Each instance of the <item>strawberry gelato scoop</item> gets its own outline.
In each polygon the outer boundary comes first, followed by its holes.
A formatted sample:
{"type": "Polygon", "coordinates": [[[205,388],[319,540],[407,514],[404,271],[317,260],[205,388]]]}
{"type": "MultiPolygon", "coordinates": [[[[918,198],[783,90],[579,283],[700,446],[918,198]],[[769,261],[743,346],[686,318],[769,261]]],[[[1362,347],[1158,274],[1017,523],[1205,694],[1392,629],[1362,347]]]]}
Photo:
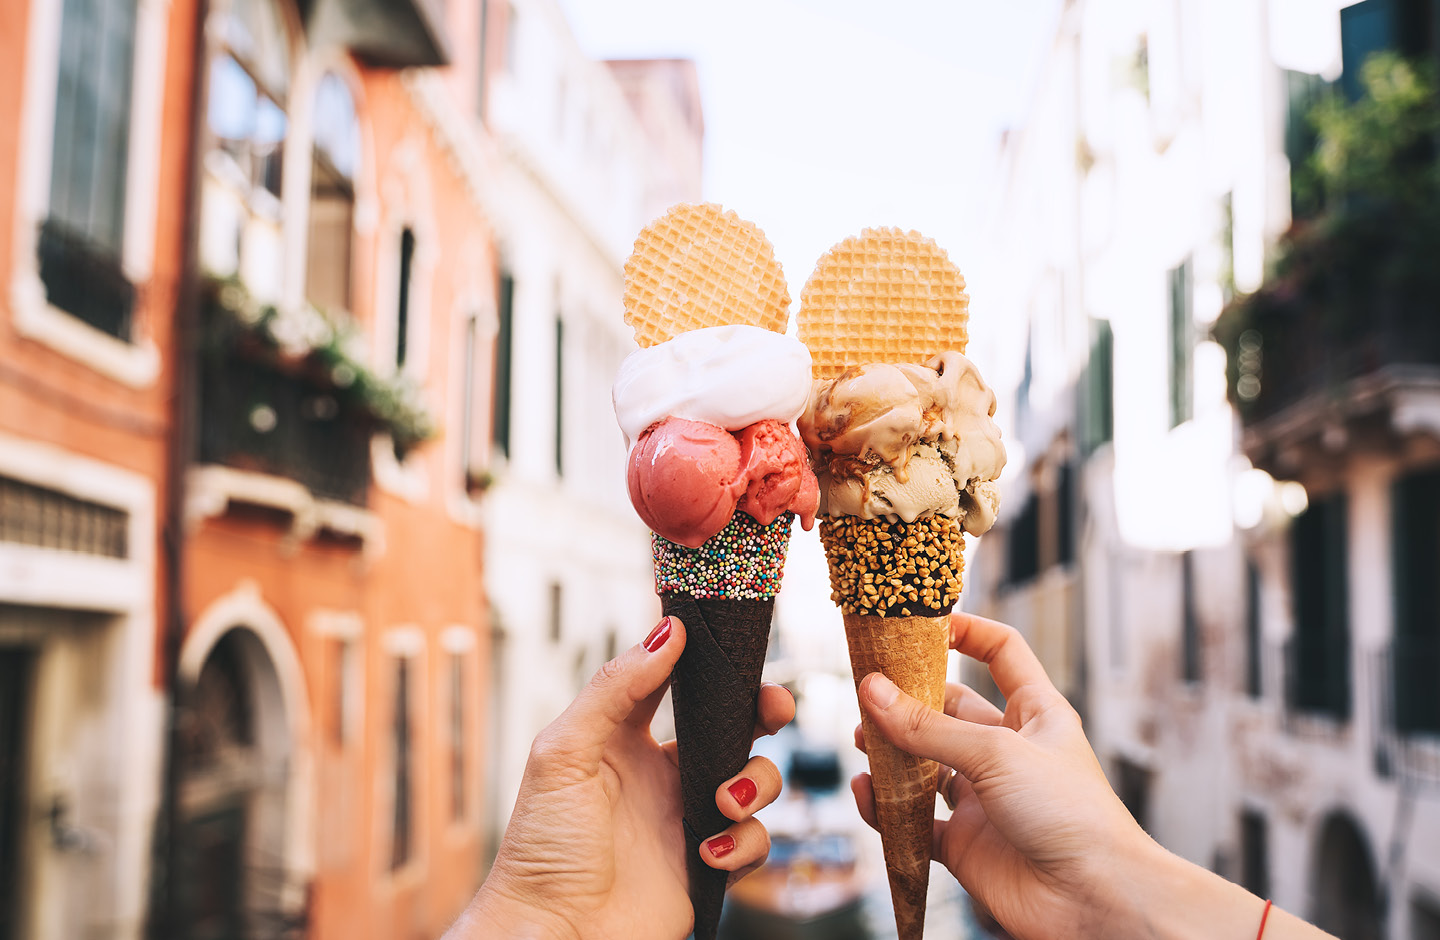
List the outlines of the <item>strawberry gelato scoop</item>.
{"type": "Polygon", "coordinates": [[[819,501],[818,481],[809,467],[804,446],[786,425],[775,419],[763,419],[740,430],[738,435],[707,422],[671,417],[655,423],[642,432],[631,451],[627,469],[627,483],[631,500],[642,520],[659,536],[679,545],[695,549],[724,528],[738,508],[766,526],[788,510],[799,514],[806,529],[812,528],[819,501]]]}

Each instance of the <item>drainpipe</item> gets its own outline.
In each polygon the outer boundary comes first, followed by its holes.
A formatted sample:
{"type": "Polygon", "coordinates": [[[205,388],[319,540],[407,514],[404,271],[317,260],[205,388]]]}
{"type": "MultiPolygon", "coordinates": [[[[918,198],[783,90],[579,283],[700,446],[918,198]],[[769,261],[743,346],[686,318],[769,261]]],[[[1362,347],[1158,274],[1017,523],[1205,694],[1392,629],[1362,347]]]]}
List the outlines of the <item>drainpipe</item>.
{"type": "Polygon", "coordinates": [[[171,343],[170,435],[166,463],[166,485],[163,506],[162,554],[165,577],[165,617],[160,669],[165,702],[161,800],[154,828],[148,936],[158,940],[181,936],[180,909],[175,876],[180,864],[178,794],[180,771],[178,759],[180,700],[178,661],[188,619],[185,604],[185,512],[186,480],[196,438],[196,374],[194,358],[197,343],[199,303],[198,258],[199,200],[206,85],[206,25],[209,0],[194,0],[194,21],[191,42],[193,70],[190,83],[189,136],[183,191],[183,223],[171,343]]]}

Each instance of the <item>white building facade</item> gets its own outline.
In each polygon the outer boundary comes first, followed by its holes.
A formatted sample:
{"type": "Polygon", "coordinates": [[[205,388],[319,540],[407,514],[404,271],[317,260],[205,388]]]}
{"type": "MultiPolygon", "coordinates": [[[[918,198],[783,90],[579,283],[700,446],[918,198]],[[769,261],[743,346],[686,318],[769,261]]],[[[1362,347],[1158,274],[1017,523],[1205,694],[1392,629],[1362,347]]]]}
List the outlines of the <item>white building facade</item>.
{"type": "Polygon", "coordinates": [[[1066,4],[1026,123],[1006,139],[990,231],[994,254],[973,276],[975,354],[998,391],[1011,449],[1001,526],[975,552],[968,606],[1022,628],[1061,687],[1080,708],[1102,761],[1126,804],[1161,843],[1345,937],[1440,938],[1440,728],[1396,717],[1397,608],[1406,602],[1395,575],[1399,493],[1428,506],[1437,462],[1435,367],[1409,384],[1373,379],[1368,405],[1335,425],[1323,389],[1268,423],[1240,425],[1226,395],[1226,355],[1210,333],[1230,297],[1259,287],[1277,241],[1291,224],[1291,167],[1309,90],[1352,68],[1367,16],[1401,17],[1402,4],[1241,0],[1074,0],[1066,4]]]}
{"type": "Polygon", "coordinates": [[[613,413],[610,390],[618,366],[635,344],[622,315],[623,266],[639,230],[672,203],[700,199],[702,119],[696,72],[689,60],[651,60],[608,64],[584,55],[555,0],[515,0],[507,5],[488,3],[485,84],[479,95],[475,140],[480,159],[479,189],[498,241],[497,296],[487,328],[493,338],[495,381],[491,433],[473,463],[483,470],[487,585],[495,627],[492,817],[496,834],[504,827],[534,735],[559,714],[602,661],[646,636],[661,613],[654,591],[649,531],[634,513],[624,485],[626,449],[613,413]]]}

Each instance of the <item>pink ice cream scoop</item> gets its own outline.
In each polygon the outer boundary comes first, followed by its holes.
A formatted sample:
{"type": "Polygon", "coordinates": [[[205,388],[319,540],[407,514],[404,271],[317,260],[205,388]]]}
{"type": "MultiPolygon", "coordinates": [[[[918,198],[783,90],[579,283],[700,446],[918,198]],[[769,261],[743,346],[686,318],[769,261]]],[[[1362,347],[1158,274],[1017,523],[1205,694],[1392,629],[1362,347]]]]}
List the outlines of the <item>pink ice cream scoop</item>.
{"type": "Polygon", "coordinates": [[[724,528],[738,507],[763,524],[769,524],[789,509],[798,512],[806,529],[811,527],[818,504],[818,482],[809,468],[803,445],[783,423],[770,419],[759,421],[735,434],[705,422],[669,417],[645,429],[631,450],[627,471],[627,483],[631,500],[642,520],[664,539],[694,549],[724,528]]]}
{"type": "Polygon", "coordinates": [[[644,430],[631,451],[627,471],[628,492],[639,516],[654,532],[678,544],[694,548],[722,529],[730,519],[745,488],[743,480],[739,480],[740,447],[734,436],[723,428],[703,422],[668,417],[644,430]]]}
{"type": "Polygon", "coordinates": [[[801,518],[803,528],[809,530],[813,525],[819,502],[818,482],[808,463],[808,455],[804,445],[786,425],[775,419],[765,419],[754,423],[738,432],[742,476],[747,479],[747,488],[737,506],[762,524],[769,524],[787,510],[794,510],[801,518]]]}

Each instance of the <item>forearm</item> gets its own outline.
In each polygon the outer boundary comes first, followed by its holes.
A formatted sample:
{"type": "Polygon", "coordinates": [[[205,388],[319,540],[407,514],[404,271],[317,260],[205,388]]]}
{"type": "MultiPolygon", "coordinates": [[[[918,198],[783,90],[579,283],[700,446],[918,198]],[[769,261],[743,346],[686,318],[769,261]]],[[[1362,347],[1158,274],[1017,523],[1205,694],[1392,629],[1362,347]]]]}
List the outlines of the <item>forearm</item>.
{"type": "Polygon", "coordinates": [[[1147,837],[1144,844],[1130,859],[1112,885],[1108,922],[1097,936],[1134,938],[1138,940],[1249,940],[1260,936],[1262,917],[1265,922],[1263,940],[1322,940],[1330,935],[1273,906],[1266,916],[1266,901],[1218,875],[1165,850],[1147,837]]]}

